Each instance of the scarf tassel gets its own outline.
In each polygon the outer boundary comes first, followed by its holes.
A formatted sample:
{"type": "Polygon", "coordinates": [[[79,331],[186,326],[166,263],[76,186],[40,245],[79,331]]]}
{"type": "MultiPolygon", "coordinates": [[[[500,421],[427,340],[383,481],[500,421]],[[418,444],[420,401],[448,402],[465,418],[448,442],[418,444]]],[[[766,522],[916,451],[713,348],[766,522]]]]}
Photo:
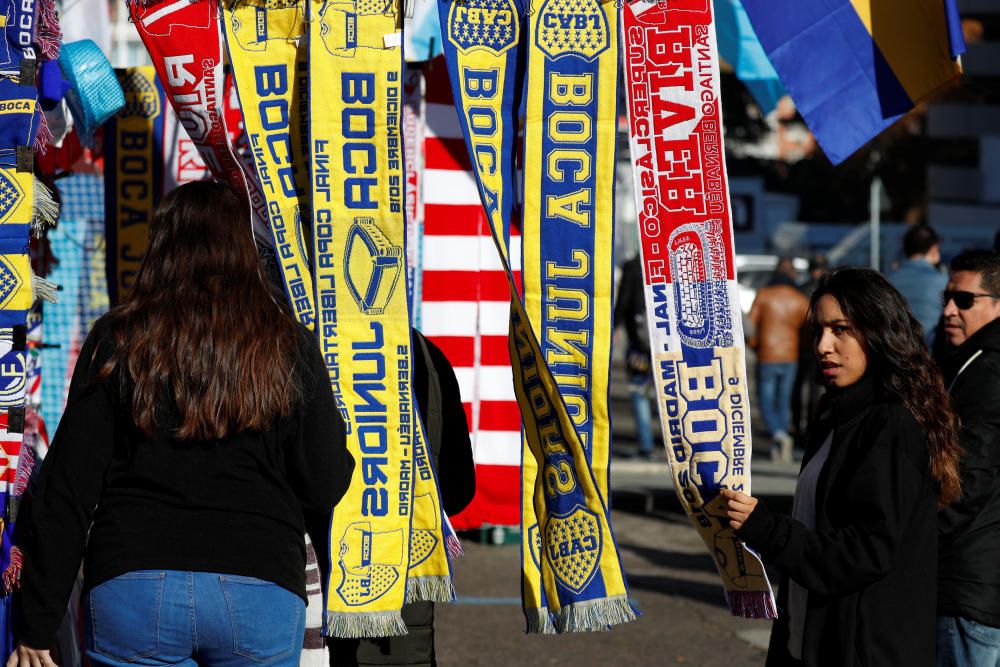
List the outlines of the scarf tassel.
{"type": "Polygon", "coordinates": [[[606,631],[612,626],[636,620],[636,613],[628,602],[627,596],[611,596],[603,598],[575,603],[564,606],[555,615],[554,622],[557,633],[573,632],[606,631]]]}
{"type": "Polygon", "coordinates": [[[530,634],[538,634],[553,635],[557,633],[550,612],[545,608],[539,608],[537,609],[529,609],[525,610],[527,622],[527,628],[526,632],[530,634]]]}
{"type": "Polygon", "coordinates": [[[33,186],[34,205],[31,226],[34,236],[40,239],[44,231],[55,226],[59,215],[59,207],[52,193],[40,180],[36,178],[33,186]]]}
{"type": "Polygon", "coordinates": [[[58,285],[55,283],[40,277],[32,273],[31,280],[33,301],[39,299],[51,303],[58,303],[58,285]]]}
{"type": "Polygon", "coordinates": [[[458,537],[452,533],[445,536],[445,548],[450,559],[453,560],[458,558],[464,556],[464,550],[458,537]]]}
{"type": "Polygon", "coordinates": [[[385,637],[407,635],[408,631],[399,611],[393,611],[362,613],[347,613],[326,611],[325,616],[324,634],[328,636],[342,638],[385,637]]]}
{"type": "Polygon", "coordinates": [[[23,566],[23,555],[20,549],[16,546],[12,546],[10,550],[10,562],[6,569],[2,572],[2,587],[4,594],[8,594],[12,593],[20,588],[20,583],[21,573],[23,566]]]}
{"type": "Polygon", "coordinates": [[[441,602],[450,602],[455,600],[455,593],[450,577],[428,576],[414,577],[407,578],[406,591],[406,603],[418,601],[441,602]]]}
{"type": "Polygon", "coordinates": [[[778,615],[773,597],[764,591],[726,591],[727,602],[734,615],[749,619],[776,619],[778,615]]]}
{"type": "Polygon", "coordinates": [[[57,8],[54,0],[40,0],[39,5],[39,13],[38,28],[36,32],[36,42],[45,60],[56,60],[59,56],[62,39],[57,8]]]}

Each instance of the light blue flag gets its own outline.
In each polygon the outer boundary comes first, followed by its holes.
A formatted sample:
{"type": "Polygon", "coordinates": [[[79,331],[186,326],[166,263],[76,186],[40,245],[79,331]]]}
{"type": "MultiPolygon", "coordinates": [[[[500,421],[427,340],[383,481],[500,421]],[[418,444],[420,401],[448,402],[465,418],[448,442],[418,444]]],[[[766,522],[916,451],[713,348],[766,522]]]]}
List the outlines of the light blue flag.
{"type": "Polygon", "coordinates": [[[746,12],[739,0],[716,0],[715,5],[717,35],[720,55],[734,68],[736,75],[747,87],[765,114],[773,110],[785,92],[778,75],[757,38],[746,12]]]}

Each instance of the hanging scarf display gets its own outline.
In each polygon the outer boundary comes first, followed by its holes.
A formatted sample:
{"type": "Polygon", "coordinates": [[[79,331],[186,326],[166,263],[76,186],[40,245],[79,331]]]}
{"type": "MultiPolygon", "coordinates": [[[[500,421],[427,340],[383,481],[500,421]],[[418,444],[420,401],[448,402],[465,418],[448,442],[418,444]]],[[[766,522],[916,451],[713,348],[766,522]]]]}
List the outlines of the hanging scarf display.
{"type": "Polygon", "coordinates": [[[624,6],[622,32],[632,157],[649,330],[661,423],[675,488],[684,507],[715,560],[732,613],[746,617],[775,618],[776,610],[771,588],[759,558],[736,538],[727,518],[725,500],[717,493],[721,487],[750,493],[750,422],[741,319],[734,264],[731,214],[723,146],[719,75],[711,2],[707,0],[684,0],[666,5],[639,1],[624,6]]]}
{"type": "Polygon", "coordinates": [[[309,173],[304,135],[308,130],[308,122],[304,117],[307,105],[302,102],[306,91],[306,42],[303,18],[304,0],[282,0],[278,2],[263,0],[248,0],[235,4],[223,4],[226,43],[244,119],[244,123],[260,186],[267,204],[267,216],[284,287],[294,314],[301,323],[312,328],[315,321],[312,280],[301,222],[302,216],[309,220],[308,193],[309,173]]]}
{"type": "MultiPolygon", "coordinates": [[[[610,419],[608,401],[612,331],[614,173],[617,124],[617,14],[613,7],[591,0],[582,4],[548,0],[530,17],[528,33],[528,81],[542,84],[527,86],[524,129],[523,274],[525,307],[533,329],[539,333],[545,363],[550,367],[591,468],[601,499],[609,498],[610,419]]],[[[571,505],[562,505],[549,510],[553,515],[572,515],[571,505]]],[[[529,503],[523,503],[525,526],[534,517],[529,503]]],[[[543,538],[542,545],[550,549],[554,547],[543,538]]]]}
{"type": "Polygon", "coordinates": [[[403,88],[399,0],[358,1],[313,0],[310,6],[310,82],[323,82],[310,91],[314,271],[319,339],[337,401],[347,427],[348,447],[358,462],[350,488],[333,513],[330,537],[331,570],[326,613],[327,634],[338,637],[380,637],[407,633],[399,611],[405,601],[449,601],[453,596],[445,535],[454,540],[444,516],[422,426],[412,394],[411,338],[406,288],[404,155],[401,128],[403,88]]]}
{"type": "MultiPolygon", "coordinates": [[[[529,314],[540,307],[539,279],[530,289],[525,279],[525,304],[518,294],[509,264],[509,229],[516,196],[513,151],[523,76],[518,71],[525,32],[521,22],[522,9],[511,0],[479,0],[463,3],[442,0],[439,11],[455,97],[483,202],[509,282],[511,298],[510,354],[528,450],[521,473],[524,504],[522,592],[529,632],[597,630],[634,619],[603,496],[588,455],[595,444],[591,429],[578,429],[574,419],[581,417],[580,404],[564,398],[549,359],[567,383],[574,372],[589,384],[592,366],[582,370],[576,361],[586,354],[575,347],[574,336],[592,336],[568,329],[560,348],[553,331],[552,348],[544,351],[529,314]]],[[[596,4],[579,15],[603,27],[603,49],[584,47],[583,26],[578,38],[585,55],[564,51],[566,40],[543,36],[539,22],[575,21],[572,8],[547,0],[532,17],[529,77],[525,86],[543,96],[529,95],[526,132],[540,139],[549,122],[540,115],[545,104],[563,103],[579,113],[585,93],[598,93],[609,100],[593,106],[593,117],[573,116],[566,125],[554,124],[552,138],[575,138],[574,152],[546,156],[545,173],[580,179],[596,188],[599,176],[583,177],[584,171],[606,168],[596,157],[609,140],[602,129],[601,146],[580,147],[581,124],[594,129],[598,108],[614,110],[614,65],[595,58],[614,42],[604,8],[596,4]],[[552,65],[563,56],[582,62],[569,64],[552,65]],[[548,67],[556,75],[564,65],[566,79],[546,75],[548,67]]],[[[544,205],[571,217],[583,215],[602,197],[610,197],[611,179],[599,187],[609,187],[608,193],[592,193],[588,207],[577,192],[550,187],[540,190],[538,169],[533,183],[525,173],[526,215],[539,216],[539,192],[545,195],[544,205]],[[527,210],[529,196],[533,199],[533,214],[527,210]]],[[[608,253],[608,259],[583,267],[583,258],[544,258],[547,247],[524,259],[547,268],[556,280],[610,268],[611,245],[593,251],[608,253]]],[[[569,311],[566,287],[553,282],[553,308],[569,311]]],[[[585,308],[595,307],[594,283],[604,279],[602,275],[582,289],[585,308]]],[[[610,303],[606,304],[607,321],[600,326],[610,327],[610,303]]],[[[550,152],[556,148],[551,141],[541,149],[550,152]]],[[[595,221],[591,220],[590,235],[596,233],[595,221]]]]}
{"type": "Polygon", "coordinates": [[[273,239],[267,227],[267,204],[261,192],[252,164],[239,160],[233,145],[225,105],[226,81],[223,71],[223,40],[219,5],[212,0],[152,0],[134,0],[128,3],[130,15],[151,58],[167,98],[202,159],[213,175],[249,196],[253,231],[258,244],[269,251],[273,248],[273,239]]]}
{"type": "Polygon", "coordinates": [[[163,180],[164,95],[151,66],[115,71],[125,95],[126,105],[104,125],[104,159],[107,254],[106,267],[111,304],[118,304],[131,290],[148,246],[148,227],[155,207],[163,193],[163,180]]]}

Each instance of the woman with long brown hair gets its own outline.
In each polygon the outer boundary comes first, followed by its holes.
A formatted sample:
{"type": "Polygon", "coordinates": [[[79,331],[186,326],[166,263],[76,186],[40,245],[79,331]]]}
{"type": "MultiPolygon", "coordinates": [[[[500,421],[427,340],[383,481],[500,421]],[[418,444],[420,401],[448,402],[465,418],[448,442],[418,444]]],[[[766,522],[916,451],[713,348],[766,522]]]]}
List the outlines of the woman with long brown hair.
{"type": "Polygon", "coordinates": [[[198,182],[182,186],[165,196],[151,220],[149,249],[128,299],[96,323],[79,355],[65,411],[36,485],[27,526],[19,645],[9,664],[52,665],[49,653],[82,559],[84,565],[87,654],[94,665],[182,665],[297,664],[304,630],[305,588],[304,511],[329,512],[347,490],[354,463],[346,449],[344,428],[315,338],[271,297],[249,227],[247,207],[234,191],[220,183],[198,182]]]}
{"type": "Polygon", "coordinates": [[[815,352],[828,389],[821,402],[819,422],[813,431],[797,484],[792,517],[772,513],[763,503],[742,493],[725,491],[730,521],[738,536],[784,574],[779,601],[779,617],[772,630],[767,665],[933,665],[935,657],[935,623],[937,560],[937,510],[960,497],[956,421],[940,374],[928,355],[920,326],[897,291],[879,273],[865,269],[842,269],[823,276],[811,300],[810,315],[815,331],[815,352]]]}

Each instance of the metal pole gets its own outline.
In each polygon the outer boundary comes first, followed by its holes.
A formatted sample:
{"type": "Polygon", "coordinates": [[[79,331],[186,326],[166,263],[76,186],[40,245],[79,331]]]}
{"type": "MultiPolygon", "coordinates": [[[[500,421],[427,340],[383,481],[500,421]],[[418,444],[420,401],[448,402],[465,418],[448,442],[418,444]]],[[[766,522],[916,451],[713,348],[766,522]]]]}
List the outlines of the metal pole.
{"type": "Polygon", "coordinates": [[[870,193],[870,222],[869,226],[870,238],[870,260],[871,268],[877,271],[880,270],[880,213],[882,184],[880,179],[877,175],[871,180],[870,193]]]}

